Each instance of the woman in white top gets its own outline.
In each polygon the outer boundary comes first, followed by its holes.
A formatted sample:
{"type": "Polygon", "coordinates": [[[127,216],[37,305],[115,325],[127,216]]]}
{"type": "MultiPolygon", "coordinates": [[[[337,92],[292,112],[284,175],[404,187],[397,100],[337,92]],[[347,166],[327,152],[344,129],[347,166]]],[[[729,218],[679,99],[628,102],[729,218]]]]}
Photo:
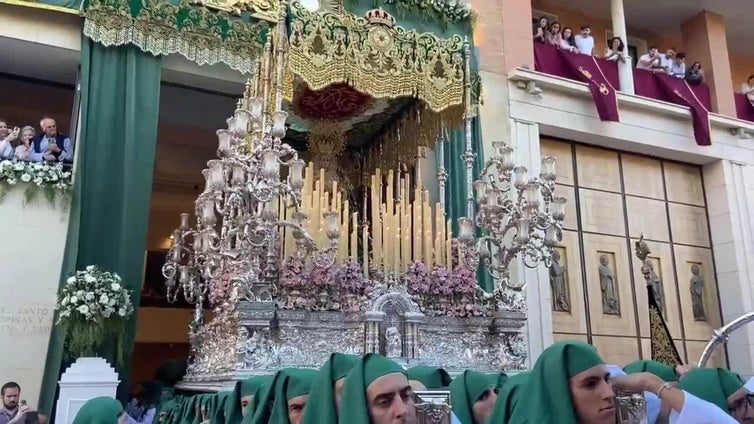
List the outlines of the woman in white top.
{"type": "Polygon", "coordinates": [[[615,61],[617,62],[626,63],[627,57],[625,53],[625,45],[620,37],[615,37],[610,40],[609,46],[606,51],[604,58],[609,61],[615,61]]]}
{"type": "Polygon", "coordinates": [[[33,147],[32,145],[35,134],[34,128],[30,126],[26,126],[21,129],[19,135],[18,142],[14,150],[14,155],[16,159],[21,160],[29,160],[29,156],[32,151],[33,147]]]}
{"type": "Polygon", "coordinates": [[[560,25],[558,21],[553,21],[549,26],[545,37],[546,43],[555,46],[559,46],[560,42],[560,25]]]}
{"type": "Polygon", "coordinates": [[[577,49],[574,43],[573,34],[573,30],[569,27],[565,27],[559,35],[559,42],[558,47],[563,50],[571,52],[577,52],[577,49]]]}
{"type": "Polygon", "coordinates": [[[13,143],[18,136],[20,130],[17,126],[11,130],[7,125],[6,121],[0,119],[0,159],[11,159],[13,156],[13,143]]]}
{"type": "Polygon", "coordinates": [[[750,75],[746,82],[743,83],[741,87],[741,93],[747,96],[747,97],[750,101],[754,102],[754,74],[753,74],[751,75],[750,75]]]}

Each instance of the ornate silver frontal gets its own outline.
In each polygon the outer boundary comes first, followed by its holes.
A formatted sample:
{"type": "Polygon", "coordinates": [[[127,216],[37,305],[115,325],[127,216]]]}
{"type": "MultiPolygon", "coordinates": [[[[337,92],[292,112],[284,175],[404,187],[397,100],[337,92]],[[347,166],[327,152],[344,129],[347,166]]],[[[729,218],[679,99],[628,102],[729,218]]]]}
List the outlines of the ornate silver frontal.
{"type": "Polygon", "coordinates": [[[487,316],[472,317],[428,316],[403,291],[387,291],[378,296],[361,312],[287,310],[277,309],[274,302],[239,301],[235,319],[218,317],[204,326],[212,329],[196,332],[192,340],[192,355],[187,376],[178,388],[192,390],[218,390],[231,388],[235,381],[252,375],[273,373],[282,368],[292,367],[319,368],[333,352],[361,354],[375,352],[389,357],[408,367],[420,364],[443,367],[453,375],[467,369],[492,372],[525,370],[528,353],[524,334],[525,312],[497,311],[487,316]]]}

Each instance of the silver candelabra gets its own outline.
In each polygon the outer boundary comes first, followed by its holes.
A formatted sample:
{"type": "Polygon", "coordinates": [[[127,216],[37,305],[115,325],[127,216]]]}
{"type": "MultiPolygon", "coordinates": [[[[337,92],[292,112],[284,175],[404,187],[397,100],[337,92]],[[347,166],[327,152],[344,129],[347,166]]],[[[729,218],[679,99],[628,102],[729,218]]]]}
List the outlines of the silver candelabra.
{"type": "Polygon", "coordinates": [[[549,156],[542,158],[540,176],[529,178],[527,167],[515,165],[512,158],[514,149],[503,142],[493,142],[495,153],[486,163],[477,181],[473,183],[475,201],[479,206],[474,218],[465,217],[459,219],[459,237],[461,257],[466,266],[473,270],[482,265],[494,280],[498,290],[503,289],[522,290],[525,285],[511,283],[510,266],[513,259],[520,256],[525,267],[534,268],[541,262],[550,267],[552,250],[561,239],[566,199],[555,195],[555,158],[549,156]],[[477,238],[476,230],[478,226],[483,234],[477,238]]]}
{"type": "MultiPolygon", "coordinates": [[[[300,254],[306,257],[318,249],[313,239],[304,228],[305,215],[299,210],[305,163],[291,146],[281,141],[286,132],[287,113],[278,106],[270,113],[266,113],[267,106],[261,97],[251,97],[247,84],[247,91],[232,117],[227,120],[228,128],[217,131],[218,142],[217,159],[208,161],[208,169],[202,171],[207,184],[195,203],[196,226],[190,227],[189,213],[180,214],[180,225],[173,233],[173,242],[162,270],[166,283],[169,302],[175,302],[180,292],[188,302],[197,304],[199,308],[213,280],[229,276],[240,298],[255,301],[272,301],[272,285],[276,282],[280,266],[281,232],[284,227],[288,227],[300,254]],[[289,213],[282,213],[280,209],[287,209],[289,213]]],[[[315,266],[328,267],[334,262],[338,247],[339,226],[337,213],[323,213],[325,231],[330,244],[319,251],[315,259],[315,266]]]]}

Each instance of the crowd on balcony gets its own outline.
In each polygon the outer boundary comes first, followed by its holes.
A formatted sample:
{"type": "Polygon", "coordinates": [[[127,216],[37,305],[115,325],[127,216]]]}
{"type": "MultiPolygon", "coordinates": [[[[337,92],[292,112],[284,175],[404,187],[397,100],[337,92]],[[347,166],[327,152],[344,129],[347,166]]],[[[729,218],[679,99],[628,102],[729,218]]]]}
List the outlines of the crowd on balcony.
{"type": "Polygon", "coordinates": [[[39,122],[39,131],[30,125],[12,127],[6,119],[0,119],[0,160],[14,159],[22,161],[56,163],[70,163],[73,159],[73,144],[68,136],[58,131],[56,120],[45,115],[39,122]]]}
{"type": "MultiPolygon", "coordinates": [[[[533,23],[533,39],[537,42],[551,45],[566,51],[599,57],[595,50],[595,42],[589,25],[583,25],[577,34],[569,27],[562,27],[558,21],[549,22],[546,17],[541,17],[533,23]]],[[[698,85],[705,81],[701,62],[695,61],[690,68],[686,68],[686,54],[671,47],[665,53],[661,53],[657,47],[651,46],[648,53],[639,57],[636,64],[636,68],[684,79],[691,85],[698,85]]],[[[633,60],[627,53],[626,45],[620,37],[613,37],[609,42],[605,53],[601,58],[611,61],[625,63],[633,60]]],[[[750,92],[754,99],[754,79],[750,79],[750,92]]]]}

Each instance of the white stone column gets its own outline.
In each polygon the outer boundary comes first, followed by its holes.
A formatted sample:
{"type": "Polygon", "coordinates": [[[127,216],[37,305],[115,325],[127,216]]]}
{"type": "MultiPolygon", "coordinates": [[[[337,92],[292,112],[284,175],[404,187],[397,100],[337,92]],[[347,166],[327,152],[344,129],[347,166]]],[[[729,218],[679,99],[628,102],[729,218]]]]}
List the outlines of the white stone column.
{"type": "MultiPolygon", "coordinates": [[[[754,310],[754,166],[723,160],[704,166],[703,172],[712,244],[723,323],[727,323],[743,314],[754,310]]],[[[730,368],[747,377],[754,375],[754,324],[749,324],[732,333],[727,345],[730,368]]],[[[691,363],[695,363],[700,358],[689,358],[691,363]]]]}
{"type": "MultiPolygon", "coordinates": [[[[533,364],[544,349],[553,343],[553,334],[551,306],[551,298],[548,269],[543,265],[531,270],[515,260],[515,267],[512,271],[512,275],[517,276],[518,280],[526,283],[527,313],[527,326],[530,364],[533,364]]],[[[515,149],[515,163],[526,167],[531,175],[539,175],[541,163],[539,132],[538,124],[519,120],[511,119],[511,127],[512,145],[515,149]]]]}
{"type": "MultiPolygon", "coordinates": [[[[625,45],[624,53],[628,55],[628,42],[623,0],[611,0],[611,12],[613,31],[613,36],[621,38],[625,45]]],[[[618,66],[620,86],[621,91],[628,94],[635,94],[631,61],[639,60],[636,58],[632,58],[624,63],[618,60],[618,66]]]]}

